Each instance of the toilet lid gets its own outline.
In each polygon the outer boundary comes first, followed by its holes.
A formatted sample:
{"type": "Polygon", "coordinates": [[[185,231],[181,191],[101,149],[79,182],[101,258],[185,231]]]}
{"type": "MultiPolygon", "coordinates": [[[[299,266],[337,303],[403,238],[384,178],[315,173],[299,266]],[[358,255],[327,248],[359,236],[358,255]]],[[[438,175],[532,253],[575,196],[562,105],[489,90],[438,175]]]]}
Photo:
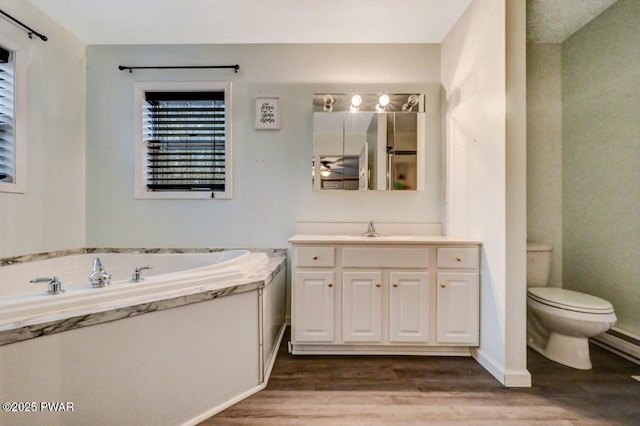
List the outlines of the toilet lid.
{"type": "Polygon", "coordinates": [[[543,287],[528,288],[528,296],[534,300],[544,304],[562,309],[579,312],[605,314],[613,312],[613,307],[609,301],[590,295],[574,291],[559,288],[543,287]]]}

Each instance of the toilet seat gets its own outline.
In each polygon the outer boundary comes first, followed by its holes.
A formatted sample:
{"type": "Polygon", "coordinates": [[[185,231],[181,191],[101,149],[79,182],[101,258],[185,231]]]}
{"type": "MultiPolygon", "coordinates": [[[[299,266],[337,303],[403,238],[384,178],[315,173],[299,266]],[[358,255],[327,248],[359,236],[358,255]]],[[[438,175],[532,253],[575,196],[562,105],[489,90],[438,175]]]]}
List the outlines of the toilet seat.
{"type": "Polygon", "coordinates": [[[610,314],[614,311],[611,303],[603,299],[590,295],[574,291],[559,288],[545,287],[534,287],[528,289],[527,293],[529,298],[543,304],[553,307],[565,310],[583,313],[602,314],[610,314]]]}

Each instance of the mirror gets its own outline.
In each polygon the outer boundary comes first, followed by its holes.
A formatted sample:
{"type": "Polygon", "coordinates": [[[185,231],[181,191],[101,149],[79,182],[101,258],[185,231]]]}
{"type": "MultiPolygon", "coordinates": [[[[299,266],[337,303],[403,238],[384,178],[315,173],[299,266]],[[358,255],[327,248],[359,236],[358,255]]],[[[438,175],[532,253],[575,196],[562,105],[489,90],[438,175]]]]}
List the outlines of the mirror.
{"type": "Polygon", "coordinates": [[[418,160],[424,157],[426,119],[426,113],[418,112],[315,112],[313,127],[313,189],[324,190],[423,190],[424,174],[424,162],[418,160]]]}
{"type": "Polygon", "coordinates": [[[410,94],[374,95],[332,94],[314,94],[314,99],[312,182],[315,190],[424,190],[424,159],[426,130],[426,115],[423,111],[424,95],[410,94]]]}

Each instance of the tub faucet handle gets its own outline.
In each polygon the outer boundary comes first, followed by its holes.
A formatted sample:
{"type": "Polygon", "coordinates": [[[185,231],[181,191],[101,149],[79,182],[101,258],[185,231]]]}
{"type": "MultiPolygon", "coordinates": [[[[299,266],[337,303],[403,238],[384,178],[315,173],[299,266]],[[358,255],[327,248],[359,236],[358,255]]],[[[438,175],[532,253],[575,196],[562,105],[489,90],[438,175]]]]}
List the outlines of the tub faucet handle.
{"type": "Polygon", "coordinates": [[[56,295],[64,292],[65,291],[62,287],[62,283],[60,282],[58,277],[54,276],[50,277],[38,277],[29,281],[32,283],[37,283],[48,282],[48,290],[43,294],[52,295],[56,295]]]}
{"type": "Polygon", "coordinates": [[[139,282],[144,280],[145,279],[141,277],[141,271],[144,270],[152,269],[154,267],[150,266],[143,266],[139,267],[136,267],[133,272],[131,280],[128,282],[136,283],[134,282],[139,282]]]}

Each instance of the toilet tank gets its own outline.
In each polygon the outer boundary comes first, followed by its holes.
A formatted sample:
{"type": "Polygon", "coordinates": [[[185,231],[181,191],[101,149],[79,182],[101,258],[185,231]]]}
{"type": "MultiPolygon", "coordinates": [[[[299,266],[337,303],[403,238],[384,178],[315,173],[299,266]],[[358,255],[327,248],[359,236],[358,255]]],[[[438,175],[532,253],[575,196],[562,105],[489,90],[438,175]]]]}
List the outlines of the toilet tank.
{"type": "Polygon", "coordinates": [[[549,283],[552,254],[553,248],[548,245],[536,243],[527,243],[527,287],[546,287],[549,283]]]}

